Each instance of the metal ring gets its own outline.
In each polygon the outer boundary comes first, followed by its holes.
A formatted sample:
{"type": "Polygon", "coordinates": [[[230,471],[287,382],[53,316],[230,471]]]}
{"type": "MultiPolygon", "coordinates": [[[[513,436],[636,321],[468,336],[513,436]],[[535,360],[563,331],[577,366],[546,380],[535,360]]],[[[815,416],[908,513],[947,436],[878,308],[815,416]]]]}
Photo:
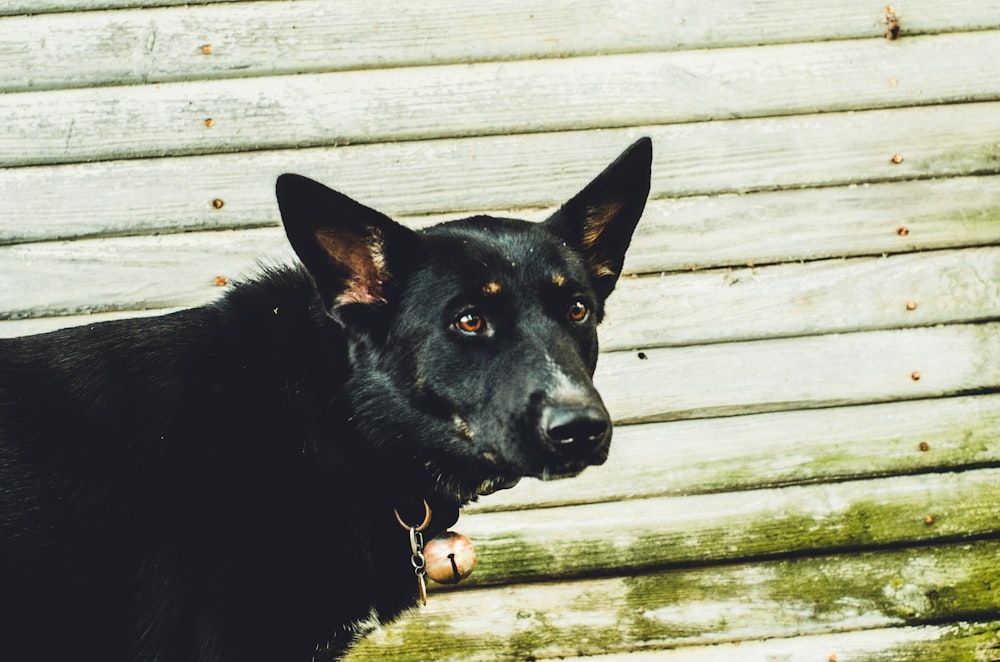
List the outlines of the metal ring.
{"type": "Polygon", "coordinates": [[[422,522],[419,526],[411,526],[405,523],[396,509],[394,509],[394,513],[397,520],[401,527],[407,530],[413,530],[417,532],[420,532],[426,529],[430,522],[432,517],[432,511],[425,498],[423,502],[425,510],[425,516],[422,522]]]}

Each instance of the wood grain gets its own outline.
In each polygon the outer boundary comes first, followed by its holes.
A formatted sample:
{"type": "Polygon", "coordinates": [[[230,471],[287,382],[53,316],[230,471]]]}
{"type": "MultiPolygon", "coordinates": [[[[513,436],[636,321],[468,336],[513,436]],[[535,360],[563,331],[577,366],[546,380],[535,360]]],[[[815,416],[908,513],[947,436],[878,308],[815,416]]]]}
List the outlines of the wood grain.
{"type": "MultiPolygon", "coordinates": [[[[849,0],[832,6],[809,0],[792,8],[776,0],[711,1],[694,4],[685,0],[625,0],[610,4],[595,0],[505,1],[465,5],[439,0],[403,5],[383,0],[377,2],[309,0],[287,3],[263,2],[215,3],[204,1],[157,12],[128,11],[56,14],[0,21],[0,90],[9,91],[239,77],[359,69],[693,49],[881,37],[885,27],[883,7],[861,0],[849,0]],[[201,52],[204,45],[212,46],[209,54],[201,52]]],[[[945,32],[1000,28],[1000,8],[964,0],[949,3],[947,7],[929,0],[912,0],[904,7],[904,37],[945,32]]],[[[139,0],[35,0],[24,4],[19,0],[0,5],[0,14],[149,5],[139,0]]],[[[158,5],[180,4],[179,0],[157,0],[158,5]]]]}
{"type": "MultiPolygon", "coordinates": [[[[592,131],[473,138],[223,155],[0,169],[0,197],[5,207],[0,219],[0,242],[10,241],[273,225],[279,220],[273,193],[275,177],[284,172],[298,172],[317,179],[392,216],[556,206],[571,197],[634,140],[646,134],[654,139],[653,198],[833,186],[1000,173],[1000,144],[989,137],[1000,134],[1000,102],[944,106],[592,131]],[[889,158],[896,153],[906,155],[902,164],[893,164],[889,158]],[[215,199],[223,200],[223,208],[212,206],[215,199]]],[[[977,215],[995,228],[996,208],[991,206],[997,186],[985,180],[981,194],[972,180],[966,182],[970,225],[977,215]]],[[[891,189],[871,209],[885,212],[884,234],[896,231],[891,189]]],[[[741,202],[724,205],[723,221],[739,215],[741,202]]],[[[934,188],[916,189],[916,200],[928,201],[934,188]]],[[[742,231],[761,233],[751,246],[768,237],[755,224],[742,231]]],[[[848,191],[847,198],[858,196],[854,206],[864,206],[865,195],[848,191]]],[[[919,218],[919,210],[901,201],[900,205],[919,218]]],[[[771,207],[781,217],[782,207],[771,207]]]]}
{"type": "Polygon", "coordinates": [[[959,471],[979,466],[1000,466],[1000,395],[995,394],[823,409],[805,410],[616,427],[609,460],[601,467],[592,467],[573,480],[544,482],[528,478],[512,489],[496,493],[466,508],[465,512],[483,512],[623,500],[661,496],[677,496],[760,489],[786,485],[820,483],[942,471],[959,471]]]}
{"type": "Polygon", "coordinates": [[[742,662],[821,662],[836,657],[840,660],[864,660],[868,662],[898,662],[902,660],[964,660],[988,659],[989,652],[1000,650],[1000,623],[960,623],[952,625],[928,625],[851,631],[829,634],[784,637],[700,646],[680,646],[676,648],[591,656],[588,662],[716,662],[720,660],[738,659],[742,662]]]}
{"type": "MultiPolygon", "coordinates": [[[[811,635],[941,621],[996,619],[996,602],[991,587],[999,580],[996,562],[997,542],[985,542],[834,556],[809,557],[752,564],[668,570],[651,574],[567,583],[522,585],[497,589],[432,594],[426,607],[397,623],[375,633],[352,654],[351,660],[450,660],[541,659],[783,637],[811,635]]],[[[965,650],[997,645],[996,627],[945,627],[944,633],[969,637],[965,650]]],[[[947,656],[952,649],[948,636],[923,650],[946,652],[942,659],[964,659],[947,656]]],[[[886,644],[902,633],[883,631],[886,644]]],[[[920,651],[920,637],[909,631],[915,640],[913,651],[920,651]]],[[[837,651],[828,650],[820,660],[837,651]]]]}
{"type": "Polygon", "coordinates": [[[998,323],[899,330],[877,331],[699,346],[642,350],[644,359],[635,352],[612,352],[602,355],[594,380],[614,418],[620,423],[671,420],[938,397],[1000,389],[1000,346],[996,342],[998,323]]]}
{"type": "Polygon", "coordinates": [[[895,43],[881,39],[664,53],[650,53],[348,72],[0,94],[0,165],[18,166],[314,146],[605,128],[977,101],[1000,99],[1000,71],[992,57],[1000,47],[1000,30],[912,38],[895,43]]]}

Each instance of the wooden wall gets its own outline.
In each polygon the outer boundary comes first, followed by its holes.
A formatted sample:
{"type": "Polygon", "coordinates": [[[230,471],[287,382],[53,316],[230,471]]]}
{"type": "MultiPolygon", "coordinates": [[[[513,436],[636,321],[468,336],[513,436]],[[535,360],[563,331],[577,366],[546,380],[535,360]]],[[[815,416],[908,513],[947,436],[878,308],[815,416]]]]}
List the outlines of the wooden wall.
{"type": "Polygon", "coordinates": [[[209,301],[259,262],[288,260],[273,198],[273,178],[286,170],[311,176],[413,225],[485,211],[541,219],[641,134],[655,140],[653,192],[605,326],[597,380],[619,425],[610,461],[572,481],[523,484],[471,507],[456,527],[478,542],[480,565],[461,590],[433,590],[428,607],[371,637],[352,660],[526,660],[589,655],[595,660],[1000,660],[1000,50],[1000,4],[965,1],[903,0],[891,8],[874,1],[509,0],[486,3],[354,1],[0,0],[0,335],[17,335],[125,315],[152,314],[209,301]],[[884,37],[898,19],[898,39],[884,37]]]}

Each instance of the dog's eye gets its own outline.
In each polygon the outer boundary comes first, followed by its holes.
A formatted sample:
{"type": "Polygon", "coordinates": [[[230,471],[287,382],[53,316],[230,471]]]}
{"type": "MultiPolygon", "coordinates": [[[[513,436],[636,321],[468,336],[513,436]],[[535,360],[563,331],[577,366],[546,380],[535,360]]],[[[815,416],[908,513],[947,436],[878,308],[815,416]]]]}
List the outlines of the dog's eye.
{"type": "Polygon", "coordinates": [[[454,327],[460,332],[467,335],[482,335],[488,332],[488,325],[486,319],[477,312],[472,311],[462,314],[454,323],[454,327]]]}
{"type": "Polygon", "coordinates": [[[585,303],[579,300],[575,300],[567,309],[567,316],[569,320],[575,323],[583,323],[590,317],[590,309],[585,303]]]}

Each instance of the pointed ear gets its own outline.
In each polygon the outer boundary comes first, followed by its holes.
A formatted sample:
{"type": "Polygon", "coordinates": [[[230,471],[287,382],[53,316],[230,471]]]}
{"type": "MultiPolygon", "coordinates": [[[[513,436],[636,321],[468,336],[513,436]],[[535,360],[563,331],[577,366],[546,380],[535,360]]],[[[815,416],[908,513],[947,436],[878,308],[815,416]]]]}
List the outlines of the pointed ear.
{"type": "Polygon", "coordinates": [[[633,144],[589,184],[547,220],[546,224],[552,232],[584,256],[599,293],[605,297],[612,292],[623,267],[624,257],[636,225],[644,209],[650,188],[652,141],[648,138],[643,138],[633,144]]]}
{"type": "Polygon", "coordinates": [[[328,310],[347,303],[377,304],[386,303],[393,287],[394,268],[401,266],[402,258],[398,255],[413,247],[420,241],[417,235],[382,214],[312,180],[296,174],[283,174],[276,181],[276,195],[286,234],[294,250],[317,284],[328,310]]]}

